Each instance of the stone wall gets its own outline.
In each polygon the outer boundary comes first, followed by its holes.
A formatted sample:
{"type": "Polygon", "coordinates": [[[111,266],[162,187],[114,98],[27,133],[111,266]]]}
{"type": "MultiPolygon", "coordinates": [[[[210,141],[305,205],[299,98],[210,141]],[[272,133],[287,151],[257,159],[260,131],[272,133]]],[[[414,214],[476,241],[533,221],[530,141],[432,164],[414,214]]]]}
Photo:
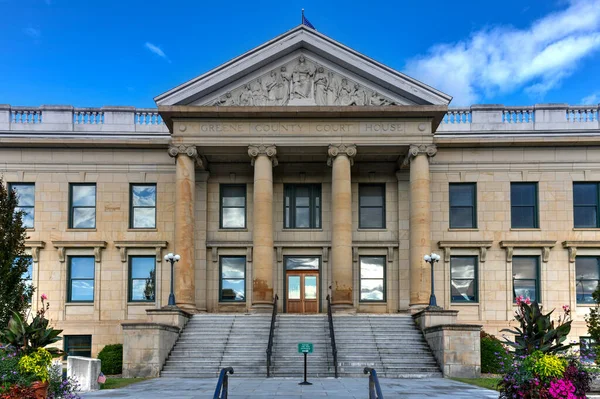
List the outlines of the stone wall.
{"type": "Polygon", "coordinates": [[[123,377],[127,378],[140,377],[158,377],[163,365],[167,358],[179,335],[180,329],[171,325],[156,323],[128,323],[123,325],[123,377]]]}
{"type": "Polygon", "coordinates": [[[443,373],[444,377],[477,378],[481,376],[481,362],[480,341],[479,337],[481,329],[481,325],[472,325],[456,324],[454,325],[439,325],[426,328],[423,332],[426,339],[443,373]]]}

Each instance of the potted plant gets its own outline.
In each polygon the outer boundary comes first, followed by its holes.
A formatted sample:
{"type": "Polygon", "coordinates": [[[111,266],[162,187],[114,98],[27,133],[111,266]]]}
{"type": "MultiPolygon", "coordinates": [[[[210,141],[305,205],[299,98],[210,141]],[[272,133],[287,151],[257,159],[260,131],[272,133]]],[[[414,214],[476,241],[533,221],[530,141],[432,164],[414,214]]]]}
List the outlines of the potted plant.
{"type": "Polygon", "coordinates": [[[52,356],[48,350],[40,347],[34,352],[30,354],[22,356],[18,364],[19,370],[21,373],[32,377],[34,381],[31,385],[35,392],[36,399],[47,399],[49,383],[48,381],[49,377],[49,370],[52,360],[52,356]]]}

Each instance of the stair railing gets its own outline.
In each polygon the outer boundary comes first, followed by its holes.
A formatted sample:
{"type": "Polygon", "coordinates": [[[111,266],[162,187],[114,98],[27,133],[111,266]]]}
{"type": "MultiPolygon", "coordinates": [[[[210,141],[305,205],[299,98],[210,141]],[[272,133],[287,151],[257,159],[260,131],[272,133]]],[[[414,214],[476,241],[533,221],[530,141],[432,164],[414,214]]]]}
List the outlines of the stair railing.
{"type": "Polygon", "coordinates": [[[381,389],[376,370],[372,368],[366,367],[364,369],[364,374],[369,374],[369,399],[383,399],[383,395],[381,389]]]}
{"type": "Polygon", "coordinates": [[[221,369],[219,377],[213,398],[214,399],[228,399],[228,373],[233,375],[234,371],[233,367],[229,367],[221,369]]]}
{"type": "Polygon", "coordinates": [[[334,366],[335,378],[338,378],[338,370],[337,351],[333,321],[330,295],[327,295],[326,300],[327,298],[327,309],[329,329],[334,366]]]}
{"type": "Polygon", "coordinates": [[[270,377],[271,361],[272,349],[274,337],[274,331],[277,313],[278,294],[274,295],[273,304],[272,316],[271,320],[269,338],[266,353],[266,360],[267,378],[270,377]]]}

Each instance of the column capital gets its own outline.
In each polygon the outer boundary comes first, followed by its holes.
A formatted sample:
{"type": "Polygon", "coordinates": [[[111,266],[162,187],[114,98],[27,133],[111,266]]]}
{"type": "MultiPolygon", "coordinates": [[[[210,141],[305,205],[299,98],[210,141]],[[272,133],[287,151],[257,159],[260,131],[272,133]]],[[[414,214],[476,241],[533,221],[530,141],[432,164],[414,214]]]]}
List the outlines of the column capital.
{"type": "Polygon", "coordinates": [[[175,158],[180,155],[185,155],[191,158],[201,169],[206,170],[208,166],[206,159],[198,153],[196,145],[182,144],[177,145],[170,145],[168,151],[169,156],[175,158]]]}
{"type": "Polygon", "coordinates": [[[278,165],[278,161],[276,157],[277,153],[277,149],[275,145],[269,145],[260,144],[256,145],[248,145],[248,154],[251,159],[251,164],[254,165],[255,160],[259,155],[264,155],[270,158],[272,163],[274,167],[278,165]]]}
{"type": "Polygon", "coordinates": [[[408,152],[402,164],[405,167],[409,165],[411,160],[415,157],[419,155],[424,154],[428,156],[428,157],[432,157],[436,155],[437,151],[437,146],[433,144],[420,144],[418,145],[410,145],[408,152]]]}
{"type": "Polygon", "coordinates": [[[353,157],[357,154],[357,150],[356,145],[352,144],[340,144],[338,145],[330,144],[328,148],[328,159],[327,163],[329,167],[333,164],[333,160],[339,155],[346,155],[349,159],[352,166],[353,164],[353,157]]]}

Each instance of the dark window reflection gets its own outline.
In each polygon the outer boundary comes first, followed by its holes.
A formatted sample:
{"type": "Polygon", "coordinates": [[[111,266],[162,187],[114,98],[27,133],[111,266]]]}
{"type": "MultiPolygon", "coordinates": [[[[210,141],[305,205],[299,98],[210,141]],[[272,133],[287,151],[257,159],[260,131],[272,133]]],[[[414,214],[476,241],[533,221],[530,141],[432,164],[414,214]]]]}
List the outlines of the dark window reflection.
{"type": "Polygon", "coordinates": [[[385,256],[360,256],[360,301],[385,301],[385,266],[386,260],[385,256]]]}
{"type": "Polygon", "coordinates": [[[385,184],[359,184],[359,228],[367,229],[380,228],[385,228],[385,184]]]}
{"type": "Polygon", "coordinates": [[[590,256],[576,256],[576,296],[578,304],[593,304],[595,303],[592,297],[592,294],[596,289],[600,280],[600,257],[590,256]]]}
{"type": "Polygon", "coordinates": [[[537,191],[537,183],[511,183],[511,226],[514,228],[538,228],[537,191]]]}
{"type": "Polygon", "coordinates": [[[540,301],[539,294],[539,257],[535,256],[513,256],[512,266],[513,268],[513,292],[514,298],[521,296],[528,298],[532,301],[540,301]]]}
{"type": "Polygon", "coordinates": [[[221,185],[221,228],[246,228],[246,185],[221,185]]]}
{"type": "Polygon", "coordinates": [[[574,216],[574,227],[579,228],[595,228],[600,227],[600,223],[598,219],[598,183],[589,183],[573,183],[573,194],[574,216]]]}
{"type": "Polygon", "coordinates": [[[284,227],[300,229],[305,228],[321,228],[321,184],[286,184],[284,187],[284,227]]]}
{"type": "Polygon", "coordinates": [[[91,357],[92,335],[64,335],[64,343],[65,359],[69,356],[91,357]]]}
{"type": "Polygon", "coordinates": [[[450,228],[476,228],[476,183],[450,183],[449,188],[450,218],[450,228]]]}
{"type": "Polygon", "coordinates": [[[477,272],[478,258],[475,256],[451,256],[451,302],[478,302],[477,277],[477,272]]]}

